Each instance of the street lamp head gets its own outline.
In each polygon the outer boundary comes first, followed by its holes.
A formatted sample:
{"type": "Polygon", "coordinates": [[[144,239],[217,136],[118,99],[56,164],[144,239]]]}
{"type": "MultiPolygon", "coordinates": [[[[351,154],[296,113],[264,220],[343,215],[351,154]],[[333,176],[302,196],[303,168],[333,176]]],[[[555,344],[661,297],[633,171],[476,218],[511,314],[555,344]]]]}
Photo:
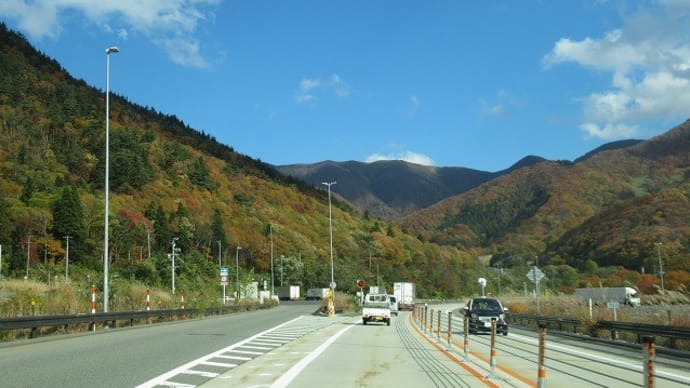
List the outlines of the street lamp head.
{"type": "Polygon", "coordinates": [[[106,49],[106,54],[108,55],[112,53],[117,53],[119,52],[119,48],[115,46],[113,46],[106,49]]]}

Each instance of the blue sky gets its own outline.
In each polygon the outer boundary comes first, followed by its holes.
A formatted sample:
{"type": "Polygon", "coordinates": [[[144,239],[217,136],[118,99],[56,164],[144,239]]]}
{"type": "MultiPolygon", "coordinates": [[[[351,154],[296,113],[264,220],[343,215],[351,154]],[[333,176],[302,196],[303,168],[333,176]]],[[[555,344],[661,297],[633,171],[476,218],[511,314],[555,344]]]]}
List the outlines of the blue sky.
{"type": "Polygon", "coordinates": [[[117,45],[121,51],[111,57],[111,89],[131,101],[177,117],[240,152],[273,164],[312,163],[322,161],[401,159],[427,165],[467,167],[491,171],[502,170],[528,154],[553,159],[573,159],[604,143],[627,138],[645,139],[664,132],[688,118],[690,92],[690,0],[619,1],[609,0],[378,1],[196,0],[3,0],[0,4],[0,19],[27,37],[35,47],[56,60],[75,77],[105,90],[105,48],[117,45]]]}

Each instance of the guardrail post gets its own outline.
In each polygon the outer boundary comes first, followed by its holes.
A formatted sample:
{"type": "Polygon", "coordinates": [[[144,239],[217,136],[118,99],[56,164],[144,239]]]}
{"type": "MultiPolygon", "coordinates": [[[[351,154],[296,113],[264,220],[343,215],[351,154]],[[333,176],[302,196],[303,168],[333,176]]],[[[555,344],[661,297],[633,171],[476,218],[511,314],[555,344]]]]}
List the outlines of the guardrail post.
{"type": "Polygon", "coordinates": [[[469,331],[469,317],[466,313],[464,316],[463,332],[464,330],[464,346],[463,344],[464,356],[466,362],[468,360],[469,346],[469,341],[468,337],[469,331]]]}
{"type": "Polygon", "coordinates": [[[448,311],[448,327],[447,336],[448,348],[447,350],[451,351],[451,347],[452,327],[452,311],[448,311]]]}
{"type": "Polygon", "coordinates": [[[488,377],[492,379],[495,378],[496,358],[495,340],[496,334],[496,319],[494,316],[491,320],[491,334],[490,357],[490,374],[488,377]]]}
{"type": "Polygon", "coordinates": [[[424,310],[424,322],[423,329],[424,327],[424,332],[425,334],[427,329],[428,315],[428,307],[425,303],[424,310]]]}
{"type": "Polygon", "coordinates": [[[546,335],[547,329],[545,325],[540,325],[539,328],[540,331],[539,342],[538,371],[537,388],[545,388],[545,379],[546,375],[545,366],[545,349],[546,335]]]}
{"type": "Polygon", "coordinates": [[[655,354],[655,336],[642,336],[642,343],[643,359],[644,363],[643,367],[644,375],[644,381],[643,383],[645,388],[654,388],[655,384],[654,364],[655,354]]]}
{"type": "Polygon", "coordinates": [[[434,315],[434,309],[431,309],[430,312],[430,319],[429,334],[432,335],[433,335],[433,327],[434,319],[433,321],[434,315]]]}
{"type": "Polygon", "coordinates": [[[440,341],[441,322],[441,319],[442,311],[439,309],[437,313],[437,343],[441,342],[440,341]]]}

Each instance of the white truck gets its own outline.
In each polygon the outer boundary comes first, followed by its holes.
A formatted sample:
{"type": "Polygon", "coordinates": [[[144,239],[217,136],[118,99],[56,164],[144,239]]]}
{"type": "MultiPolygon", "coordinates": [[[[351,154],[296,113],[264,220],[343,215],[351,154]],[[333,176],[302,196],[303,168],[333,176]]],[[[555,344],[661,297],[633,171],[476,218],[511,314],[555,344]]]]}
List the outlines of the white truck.
{"type": "Polygon", "coordinates": [[[329,289],[327,288],[309,288],[311,289],[307,289],[306,298],[308,300],[319,300],[327,298],[329,289]]]}
{"type": "Polygon", "coordinates": [[[387,294],[367,294],[364,299],[364,302],[362,308],[362,316],[363,326],[370,322],[382,322],[389,326],[390,326],[391,316],[389,297],[387,294]]]}
{"type": "Polygon", "coordinates": [[[393,286],[394,290],[394,294],[397,298],[398,306],[400,310],[413,310],[416,296],[416,288],[415,283],[409,282],[395,282],[393,286]]]}
{"type": "Polygon", "coordinates": [[[640,293],[632,287],[602,287],[598,288],[578,288],[574,291],[577,298],[585,302],[591,299],[594,304],[603,304],[609,302],[617,302],[623,304],[627,304],[631,306],[640,306],[641,304],[640,293]]]}
{"type": "Polygon", "coordinates": [[[300,286],[295,285],[291,286],[276,287],[276,293],[280,300],[298,300],[300,297],[300,286]]]}

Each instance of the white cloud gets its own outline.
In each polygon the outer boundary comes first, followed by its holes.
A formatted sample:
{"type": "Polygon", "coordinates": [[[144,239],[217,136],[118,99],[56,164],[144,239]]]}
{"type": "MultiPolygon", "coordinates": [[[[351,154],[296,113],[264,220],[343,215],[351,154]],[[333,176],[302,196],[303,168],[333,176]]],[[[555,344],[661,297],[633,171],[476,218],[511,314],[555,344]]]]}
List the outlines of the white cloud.
{"type": "Polygon", "coordinates": [[[317,92],[330,94],[331,93],[339,97],[345,97],[351,95],[351,88],[339,75],[335,73],[325,79],[315,78],[305,78],[300,81],[299,91],[295,96],[296,103],[304,103],[317,100],[317,92]]]}
{"type": "Polygon", "coordinates": [[[610,72],[611,82],[608,90],[594,92],[582,99],[584,105],[582,130],[590,136],[606,139],[631,137],[640,133],[640,123],[647,121],[684,119],[687,115],[687,103],[690,99],[690,35],[687,28],[687,21],[690,16],[690,1],[660,0],[648,8],[627,16],[622,27],[609,31],[600,38],[587,37],[581,40],[561,38],[544,58],[544,64],[547,69],[558,64],[572,62],[597,71],[610,72]]]}
{"type": "Polygon", "coordinates": [[[423,154],[418,153],[411,151],[403,151],[396,154],[392,154],[384,155],[376,153],[371,155],[366,158],[365,162],[370,163],[383,160],[400,160],[421,165],[431,166],[435,166],[435,161],[429,157],[423,154]]]}
{"type": "Polygon", "coordinates": [[[411,95],[409,99],[411,106],[411,113],[413,114],[417,112],[419,110],[420,104],[419,98],[415,95],[411,95]]]}
{"type": "Polygon", "coordinates": [[[36,39],[48,38],[57,39],[62,30],[61,19],[68,11],[80,13],[88,23],[92,24],[106,32],[117,35],[120,39],[125,39],[133,32],[140,33],[165,50],[172,61],[179,64],[202,68],[208,66],[208,62],[201,53],[200,39],[195,36],[200,24],[209,22],[212,16],[207,10],[208,6],[217,5],[222,0],[145,0],[100,0],[96,1],[82,0],[2,0],[0,4],[0,16],[16,19],[21,30],[36,39]]]}

